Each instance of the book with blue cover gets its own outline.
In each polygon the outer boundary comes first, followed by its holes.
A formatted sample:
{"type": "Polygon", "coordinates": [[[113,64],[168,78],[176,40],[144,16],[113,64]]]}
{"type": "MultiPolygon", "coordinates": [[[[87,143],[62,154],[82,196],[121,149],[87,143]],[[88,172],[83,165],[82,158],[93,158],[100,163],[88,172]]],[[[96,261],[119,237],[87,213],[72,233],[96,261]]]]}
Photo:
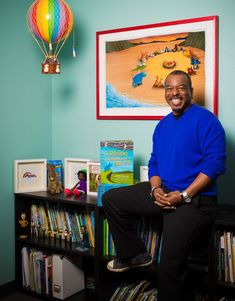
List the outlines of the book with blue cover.
{"type": "Polygon", "coordinates": [[[62,186],[63,182],[62,166],[62,160],[47,160],[47,164],[51,165],[49,166],[53,166],[55,167],[55,171],[58,177],[58,180],[61,184],[62,186]]]}

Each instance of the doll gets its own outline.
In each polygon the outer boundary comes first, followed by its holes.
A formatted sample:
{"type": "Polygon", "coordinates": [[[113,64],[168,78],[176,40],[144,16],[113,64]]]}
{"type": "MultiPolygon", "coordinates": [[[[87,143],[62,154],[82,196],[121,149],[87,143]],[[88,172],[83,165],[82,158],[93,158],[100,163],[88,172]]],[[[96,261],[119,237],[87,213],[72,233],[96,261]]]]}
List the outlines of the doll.
{"type": "Polygon", "coordinates": [[[26,219],[26,213],[24,212],[22,212],[20,216],[20,218],[18,222],[19,222],[20,226],[19,233],[19,237],[22,238],[27,238],[27,233],[28,221],[26,219]]]}
{"type": "Polygon", "coordinates": [[[82,170],[79,170],[77,174],[79,180],[71,189],[67,188],[64,189],[64,192],[66,196],[72,196],[70,195],[81,196],[79,195],[87,192],[86,176],[86,172],[82,170]]]}

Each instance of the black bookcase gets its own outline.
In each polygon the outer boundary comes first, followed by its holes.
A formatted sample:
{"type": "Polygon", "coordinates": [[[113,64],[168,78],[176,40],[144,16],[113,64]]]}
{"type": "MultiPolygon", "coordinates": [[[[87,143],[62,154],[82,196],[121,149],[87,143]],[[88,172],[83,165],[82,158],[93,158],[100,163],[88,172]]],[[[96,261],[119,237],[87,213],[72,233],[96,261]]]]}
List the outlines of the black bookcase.
{"type": "MultiPolygon", "coordinates": [[[[22,247],[26,246],[30,248],[35,248],[44,252],[47,254],[60,254],[68,257],[79,267],[84,271],[85,277],[85,285],[86,289],[67,299],[68,300],[79,300],[83,301],[94,300],[99,296],[99,273],[100,267],[99,263],[98,244],[100,235],[99,230],[100,226],[99,221],[99,214],[95,196],[83,195],[77,199],[74,197],[66,197],[62,194],[58,195],[52,195],[48,192],[42,191],[43,192],[15,193],[15,232],[16,236],[15,243],[15,281],[17,286],[26,292],[34,295],[38,294],[28,289],[24,289],[22,279],[22,262],[21,253],[22,247]],[[88,251],[82,252],[76,249],[80,244],[76,242],[72,242],[68,239],[66,243],[65,240],[53,237],[53,233],[50,238],[42,236],[32,235],[31,230],[31,225],[29,224],[26,228],[26,232],[27,238],[20,238],[22,229],[19,224],[18,220],[22,212],[26,212],[26,219],[30,222],[30,208],[32,204],[45,204],[46,202],[50,204],[59,204],[64,207],[69,208],[76,208],[76,210],[90,210],[94,211],[95,229],[95,247],[91,247],[88,251]],[[87,288],[89,281],[92,281],[92,285],[94,289],[87,288]]],[[[46,295],[42,296],[47,299],[50,298],[46,295]]]]}
{"type": "MultiPolygon", "coordinates": [[[[106,269],[106,265],[111,256],[103,256],[103,227],[104,215],[103,208],[97,206],[97,196],[83,195],[78,198],[74,197],[66,197],[63,193],[58,195],[52,195],[45,191],[40,192],[20,193],[15,193],[15,231],[16,235],[15,244],[15,280],[17,287],[30,294],[37,295],[37,293],[24,288],[22,281],[22,266],[21,253],[22,247],[27,246],[31,248],[36,248],[48,254],[61,254],[70,258],[84,271],[86,283],[84,290],[65,300],[74,301],[88,301],[92,300],[101,301],[108,301],[119,284],[124,281],[132,281],[144,279],[155,280],[157,285],[157,264],[155,261],[150,267],[131,270],[125,273],[114,273],[110,272],[106,269]],[[30,208],[32,204],[41,204],[46,202],[52,205],[57,204],[78,210],[91,210],[94,212],[95,228],[95,246],[88,251],[82,252],[76,249],[79,243],[74,242],[66,242],[63,240],[32,235],[30,225],[26,227],[27,233],[27,238],[19,238],[21,229],[18,221],[21,213],[25,211],[28,221],[30,221],[30,208]],[[88,287],[89,279],[93,280],[93,290],[88,287]]],[[[231,231],[235,232],[235,211],[233,206],[219,206],[219,213],[212,230],[211,241],[209,245],[208,256],[209,261],[205,264],[196,258],[191,257],[189,268],[194,280],[191,282],[202,280],[203,284],[209,292],[209,300],[214,301],[225,295],[235,297],[235,285],[224,281],[218,280],[217,274],[218,266],[218,246],[216,242],[218,231],[231,231]]],[[[46,299],[56,299],[50,298],[46,295],[42,295],[46,299]]]]}

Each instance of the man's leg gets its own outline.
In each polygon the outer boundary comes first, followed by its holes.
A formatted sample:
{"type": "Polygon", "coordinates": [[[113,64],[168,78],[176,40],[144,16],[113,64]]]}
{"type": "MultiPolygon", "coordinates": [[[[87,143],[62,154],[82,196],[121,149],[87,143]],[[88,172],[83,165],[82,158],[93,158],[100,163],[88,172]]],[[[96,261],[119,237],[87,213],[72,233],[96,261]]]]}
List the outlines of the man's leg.
{"type": "MultiPolygon", "coordinates": [[[[174,211],[164,213],[163,220],[163,237],[160,262],[159,267],[158,283],[159,295],[159,301],[167,301],[171,300],[178,301],[185,301],[185,283],[187,272],[188,255],[192,247],[195,243],[195,239],[198,239],[200,236],[212,222],[215,211],[215,206],[212,206],[204,211],[200,211],[198,206],[190,204],[188,205],[183,205],[179,207],[174,211]]],[[[200,243],[199,239],[197,243],[200,243]]]]}
{"type": "Polygon", "coordinates": [[[123,259],[132,257],[147,252],[141,240],[137,235],[137,231],[134,223],[133,222],[133,217],[152,217],[156,216],[156,222],[162,215],[162,211],[154,203],[150,195],[150,186],[149,182],[143,182],[135,185],[113,189],[104,194],[102,200],[104,211],[109,223],[109,225],[114,241],[118,258],[122,258],[123,259]]]}

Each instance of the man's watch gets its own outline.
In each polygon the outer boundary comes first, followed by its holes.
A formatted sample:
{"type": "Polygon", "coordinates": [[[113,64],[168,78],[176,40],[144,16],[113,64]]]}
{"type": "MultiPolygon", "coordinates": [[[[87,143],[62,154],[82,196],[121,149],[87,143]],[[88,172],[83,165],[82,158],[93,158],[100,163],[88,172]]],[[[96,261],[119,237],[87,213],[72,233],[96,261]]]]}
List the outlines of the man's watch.
{"type": "Polygon", "coordinates": [[[192,200],[188,195],[187,191],[183,191],[180,193],[181,197],[181,202],[184,203],[188,203],[186,204],[191,203],[192,200]]]}

